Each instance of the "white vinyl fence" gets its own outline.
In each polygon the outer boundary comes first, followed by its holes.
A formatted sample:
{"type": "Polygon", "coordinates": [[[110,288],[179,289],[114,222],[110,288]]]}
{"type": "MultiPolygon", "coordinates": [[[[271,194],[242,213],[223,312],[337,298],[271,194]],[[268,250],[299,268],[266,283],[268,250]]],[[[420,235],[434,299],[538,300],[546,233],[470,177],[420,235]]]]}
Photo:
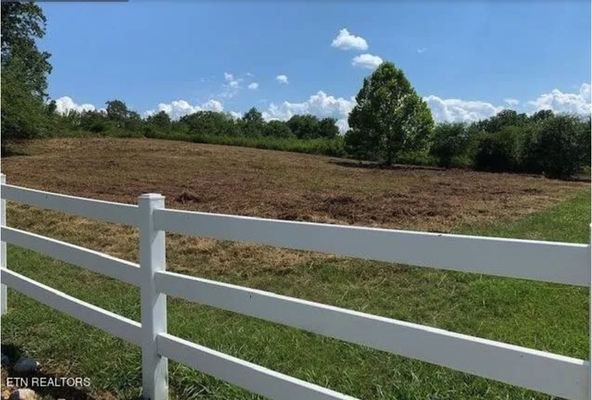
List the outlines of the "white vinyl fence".
{"type": "Polygon", "coordinates": [[[167,334],[167,295],[293,327],[340,340],[427,362],[567,399],[591,400],[590,362],[578,359],[340,308],[219,282],[166,272],[165,231],[223,240],[250,242],[292,249],[307,250],[395,263],[591,287],[591,245],[440,234],[286,221],[165,209],[163,195],[147,194],[140,196],[137,206],[76,197],[29,189],[6,184],[2,175],[1,196],[1,311],[6,312],[6,286],[80,320],[142,347],[143,394],[146,399],[163,400],[168,398],[168,358],[271,399],[353,399],[348,396],[262,367],[167,334]],[[69,296],[10,270],[6,260],[6,243],[36,251],[43,254],[137,286],[141,288],[141,324],[69,296]],[[18,202],[95,219],[139,227],[140,265],[74,245],[6,226],[6,200],[18,202]]]}

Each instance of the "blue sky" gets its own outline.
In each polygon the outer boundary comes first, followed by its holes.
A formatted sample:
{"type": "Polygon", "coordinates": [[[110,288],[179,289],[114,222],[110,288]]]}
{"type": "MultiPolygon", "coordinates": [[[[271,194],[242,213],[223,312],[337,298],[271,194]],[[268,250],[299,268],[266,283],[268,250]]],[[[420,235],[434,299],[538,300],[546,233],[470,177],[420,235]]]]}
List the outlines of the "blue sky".
{"type": "Polygon", "coordinates": [[[127,3],[41,3],[48,20],[47,34],[39,46],[53,54],[51,60],[54,68],[49,80],[50,97],[59,99],[60,109],[104,107],[107,100],[120,99],[140,113],[162,109],[176,117],[195,110],[208,109],[242,113],[253,105],[265,112],[266,118],[286,119],[295,113],[309,112],[321,116],[335,116],[344,124],[362,80],[380,60],[392,61],[403,70],[419,94],[425,98],[438,120],[468,120],[486,117],[505,107],[527,112],[548,107],[557,111],[583,112],[590,109],[591,53],[590,0],[495,0],[485,1],[451,0],[388,1],[334,0],[308,2],[292,0],[218,1],[178,1],[132,0],[127,3]],[[281,82],[277,79],[281,74],[287,78],[281,82]]]}

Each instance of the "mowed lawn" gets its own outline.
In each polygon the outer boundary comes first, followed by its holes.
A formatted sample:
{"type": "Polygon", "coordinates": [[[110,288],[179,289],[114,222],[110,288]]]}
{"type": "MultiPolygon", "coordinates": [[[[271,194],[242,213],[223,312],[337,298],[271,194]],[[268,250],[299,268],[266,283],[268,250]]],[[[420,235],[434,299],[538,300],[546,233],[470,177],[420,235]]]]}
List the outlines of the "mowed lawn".
{"type": "MultiPolygon", "coordinates": [[[[141,139],[39,140],[17,150],[24,154],[4,159],[1,167],[9,183],[43,190],[134,204],[141,193],[158,192],[167,196],[166,207],[265,217],[392,228],[585,243],[589,241],[590,183],[552,181],[538,177],[453,170],[399,168],[388,170],[361,167],[354,163],[323,157],[241,148],[141,139]]],[[[585,359],[589,350],[587,289],[567,286],[419,268],[176,235],[167,235],[168,269],[347,308],[585,359]]],[[[169,297],[168,319],[170,333],[263,366],[364,399],[548,399],[543,395],[431,365],[169,297]]],[[[2,317],[2,343],[41,361],[44,373],[56,376],[91,377],[93,387],[80,391],[54,390],[47,398],[135,399],[141,393],[140,350],[10,290],[8,314],[2,317]]],[[[85,301],[139,321],[139,291],[131,286],[9,245],[9,268],[85,301]]],[[[137,231],[133,228],[103,223],[12,203],[8,204],[8,225],[39,233],[137,262],[137,231]]],[[[258,397],[172,362],[170,384],[175,399],[252,399],[258,397]]]]}

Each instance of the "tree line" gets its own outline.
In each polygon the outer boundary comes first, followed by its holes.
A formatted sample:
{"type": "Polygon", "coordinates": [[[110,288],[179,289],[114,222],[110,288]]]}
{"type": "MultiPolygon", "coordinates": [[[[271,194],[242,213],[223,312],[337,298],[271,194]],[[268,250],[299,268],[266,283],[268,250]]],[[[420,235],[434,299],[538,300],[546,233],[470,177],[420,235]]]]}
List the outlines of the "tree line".
{"type": "Polygon", "coordinates": [[[253,107],[238,118],[228,113],[211,111],[198,111],[174,120],[164,111],[143,117],[120,100],[107,101],[105,110],[71,111],[58,114],[56,101],[47,101],[47,76],[51,71],[50,54],[37,49],[36,41],[45,34],[45,18],[40,8],[33,3],[2,2],[2,150],[11,141],[50,136],[99,135],[169,139],[245,146],[331,155],[375,162],[382,165],[409,164],[433,165],[445,168],[458,167],[485,171],[541,174],[553,178],[570,178],[590,166],[590,117],[554,113],[547,109],[528,115],[511,110],[504,110],[489,118],[477,122],[463,123],[434,123],[431,112],[424,100],[418,95],[402,71],[390,62],[384,62],[369,76],[364,79],[354,107],[348,117],[349,130],[341,136],[335,118],[322,118],[312,115],[295,115],[286,121],[266,121],[260,111],[253,107]]]}
{"type": "Polygon", "coordinates": [[[322,118],[312,115],[295,115],[286,121],[273,120],[266,122],[261,112],[253,107],[238,118],[229,113],[210,111],[199,111],[183,116],[178,120],[172,120],[167,112],[161,111],[143,118],[136,112],[128,109],[127,105],[121,100],[106,101],[106,110],[68,111],[62,115],[56,112],[57,107],[54,100],[47,106],[48,112],[56,127],[63,129],[89,131],[97,134],[122,130],[134,133],[138,133],[148,136],[158,133],[178,133],[190,135],[207,135],[230,136],[287,138],[304,139],[335,139],[339,134],[339,130],[336,124],[337,120],[333,118],[322,118]]]}

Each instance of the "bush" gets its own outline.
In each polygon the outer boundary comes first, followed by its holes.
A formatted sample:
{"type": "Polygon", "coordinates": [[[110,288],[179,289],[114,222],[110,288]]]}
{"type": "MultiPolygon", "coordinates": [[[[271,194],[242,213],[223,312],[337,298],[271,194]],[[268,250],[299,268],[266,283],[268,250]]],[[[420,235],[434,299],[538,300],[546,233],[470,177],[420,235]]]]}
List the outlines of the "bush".
{"type": "Polygon", "coordinates": [[[474,162],[474,168],[481,171],[498,172],[518,172],[521,168],[521,156],[525,129],[524,127],[506,126],[499,131],[494,133],[481,133],[476,152],[474,162]]]}
{"type": "Polygon", "coordinates": [[[434,130],[433,141],[430,150],[430,155],[433,157],[436,164],[441,167],[448,168],[454,166],[459,166],[468,164],[469,136],[465,125],[461,123],[443,123],[437,125],[434,130]]]}
{"type": "Polygon", "coordinates": [[[89,130],[94,133],[99,133],[106,132],[109,128],[108,124],[104,122],[95,122],[90,126],[89,130]]]}
{"type": "Polygon", "coordinates": [[[546,176],[551,178],[566,179],[581,171],[590,159],[590,132],[588,124],[576,116],[568,115],[558,115],[546,119],[537,124],[533,136],[527,140],[524,149],[525,166],[531,172],[542,173],[546,176]]]}

